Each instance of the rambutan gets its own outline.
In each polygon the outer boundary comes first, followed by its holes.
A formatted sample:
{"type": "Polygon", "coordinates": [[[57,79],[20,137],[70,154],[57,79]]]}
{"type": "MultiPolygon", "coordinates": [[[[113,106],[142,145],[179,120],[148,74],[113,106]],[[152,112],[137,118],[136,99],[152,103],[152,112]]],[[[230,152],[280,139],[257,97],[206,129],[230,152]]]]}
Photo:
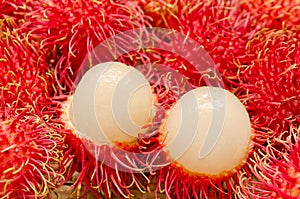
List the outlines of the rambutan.
{"type": "MultiPolygon", "coordinates": [[[[55,130],[57,123],[52,117],[54,110],[44,105],[43,110],[36,111],[36,107],[28,105],[22,108],[17,108],[12,105],[1,109],[0,134],[0,157],[2,161],[0,168],[0,194],[1,198],[45,198],[50,195],[50,190],[57,186],[64,178],[63,173],[59,172],[63,156],[64,144],[64,136],[55,130]]],[[[40,100],[35,103],[43,104],[40,100]]],[[[5,103],[5,98],[1,100],[5,103]]]]}
{"type": "MultiPolygon", "coordinates": [[[[164,19],[169,18],[162,23],[157,20],[152,20],[151,22],[152,26],[167,27],[167,28],[177,30],[188,37],[193,39],[203,46],[208,53],[212,58],[221,75],[225,85],[230,91],[239,95],[239,89],[238,84],[240,75],[237,60],[239,57],[243,57],[246,53],[246,45],[249,39],[253,38],[256,29],[251,26],[251,21],[250,17],[240,13],[240,1],[230,1],[174,1],[158,1],[154,3],[150,1],[141,1],[140,5],[145,11],[150,16],[154,19],[159,18],[164,19]],[[169,12],[159,12],[157,7],[165,7],[169,12]]],[[[170,57],[175,66],[181,59],[176,57],[176,62],[174,59],[174,55],[170,56],[170,55],[161,54],[161,57],[170,57]]],[[[178,64],[177,68],[180,69],[182,64],[178,64]]],[[[199,84],[196,86],[204,85],[206,84],[199,84]]],[[[201,77],[197,76],[195,77],[198,79],[201,77]]]]}
{"type": "Polygon", "coordinates": [[[116,3],[112,1],[95,1],[91,0],[87,1],[78,1],[70,0],[66,1],[56,0],[41,2],[39,7],[27,14],[25,18],[26,22],[23,26],[24,31],[28,32],[32,37],[41,38],[41,48],[53,53],[52,60],[55,65],[55,75],[61,91],[68,92],[74,87],[73,82],[79,68],[87,53],[97,46],[101,42],[114,35],[120,32],[145,25],[146,23],[142,12],[139,7],[130,2],[125,3],[125,5],[116,3]]]}
{"type": "Polygon", "coordinates": [[[253,174],[250,176],[245,173],[240,177],[241,188],[239,197],[270,198],[298,198],[298,190],[297,174],[298,166],[294,167],[294,164],[299,165],[299,156],[298,151],[299,117],[299,84],[297,80],[299,77],[299,30],[298,26],[293,27],[283,27],[280,30],[264,28],[256,33],[254,38],[249,41],[247,45],[247,55],[238,62],[241,63],[248,63],[240,67],[240,87],[243,91],[240,97],[245,102],[251,116],[251,120],[255,131],[255,136],[256,149],[253,155],[249,158],[248,165],[248,170],[253,174]],[[290,162],[291,164],[291,170],[287,169],[290,162]]]}
{"type": "Polygon", "coordinates": [[[259,30],[265,28],[281,30],[283,26],[290,27],[300,24],[300,0],[279,0],[275,1],[271,0],[266,1],[262,0],[244,0],[240,2],[238,12],[249,20],[251,20],[251,26],[258,31],[259,30]]]}
{"type": "Polygon", "coordinates": [[[240,71],[243,75],[240,85],[246,95],[241,96],[241,99],[245,100],[248,109],[252,116],[252,123],[256,131],[258,142],[264,142],[266,138],[276,136],[289,129],[291,125],[300,124],[299,106],[300,100],[300,85],[298,80],[300,77],[300,72],[299,68],[300,64],[300,47],[299,28],[277,30],[269,29],[263,29],[257,33],[252,40],[248,42],[247,49],[247,54],[243,60],[244,62],[248,63],[247,67],[241,67],[240,71]]]}
{"type": "Polygon", "coordinates": [[[253,163],[253,167],[251,168],[253,176],[246,176],[246,172],[242,178],[240,197],[263,198],[281,198],[298,199],[300,194],[300,150],[299,127],[295,127],[291,126],[290,130],[282,132],[282,134],[275,139],[267,139],[267,146],[262,146],[254,153],[252,158],[249,161],[253,163]]]}
{"type": "MultiPolygon", "coordinates": [[[[69,129],[72,134],[68,134],[65,143],[71,147],[63,154],[65,158],[62,162],[68,170],[65,176],[69,178],[73,175],[76,170],[80,172],[78,177],[72,186],[73,188],[77,188],[78,193],[77,196],[80,195],[79,192],[87,193],[88,189],[92,192],[96,198],[111,198],[115,197],[120,198],[128,198],[134,195],[130,190],[134,188],[139,190],[139,192],[145,192],[147,184],[146,181],[147,177],[143,172],[145,169],[138,165],[140,159],[131,155],[132,154],[137,154],[139,147],[136,141],[128,143],[116,142],[112,145],[109,145],[103,142],[103,144],[94,142],[92,138],[88,138],[87,136],[83,137],[84,131],[77,135],[78,131],[72,123],[69,113],[71,106],[72,98],[70,97],[64,104],[63,102],[62,116],[61,120],[63,121],[66,129],[69,129]]],[[[110,137],[116,140],[118,140],[118,137],[110,137]]],[[[115,132],[107,132],[108,134],[115,132]]],[[[85,133],[92,133],[92,132],[87,132],[85,133]]],[[[98,132],[93,132],[94,134],[98,132]]]]}
{"type": "Polygon", "coordinates": [[[42,198],[49,196],[51,190],[64,180],[64,170],[61,166],[61,160],[63,159],[64,141],[65,136],[59,126],[56,113],[57,108],[54,101],[44,100],[54,94],[53,79],[53,71],[48,67],[45,54],[40,48],[39,42],[20,30],[18,25],[13,18],[7,17],[0,20],[1,27],[0,38],[0,94],[1,98],[0,111],[0,141],[1,145],[0,154],[1,160],[4,161],[0,168],[0,194],[1,198],[42,198]]]}
{"type": "Polygon", "coordinates": [[[0,21],[1,26],[0,41],[1,48],[0,49],[0,81],[1,95],[5,100],[5,102],[10,104],[14,103],[15,106],[24,107],[28,104],[32,104],[38,97],[44,97],[53,95],[53,75],[46,62],[46,58],[43,52],[39,51],[39,43],[35,40],[28,40],[25,34],[21,33],[18,29],[14,19],[10,18],[5,18],[0,21]]]}

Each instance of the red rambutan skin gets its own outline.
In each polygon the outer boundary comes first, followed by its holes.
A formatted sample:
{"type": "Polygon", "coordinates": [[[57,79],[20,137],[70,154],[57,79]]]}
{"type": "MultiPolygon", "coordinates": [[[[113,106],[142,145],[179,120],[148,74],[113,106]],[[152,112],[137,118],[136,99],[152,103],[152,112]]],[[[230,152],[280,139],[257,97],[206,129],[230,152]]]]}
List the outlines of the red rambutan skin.
{"type": "Polygon", "coordinates": [[[65,146],[64,142],[64,136],[56,130],[60,128],[58,120],[54,119],[55,107],[48,106],[49,101],[44,102],[40,100],[35,102],[44,108],[28,105],[22,108],[17,108],[13,106],[5,108],[0,110],[2,116],[0,120],[0,158],[2,162],[0,166],[0,194],[1,198],[45,198],[50,195],[50,190],[57,186],[64,178],[61,166],[61,161],[63,157],[63,151],[65,146]]]}
{"type": "Polygon", "coordinates": [[[1,12],[0,14],[0,18],[7,18],[7,17],[11,18],[15,20],[17,24],[20,24],[24,22],[24,17],[26,14],[28,12],[33,9],[34,5],[36,1],[22,0],[5,0],[0,3],[0,8],[1,12]]]}
{"type": "Polygon", "coordinates": [[[261,199],[275,198],[298,199],[300,194],[300,145],[299,133],[300,131],[299,126],[291,126],[290,130],[282,132],[282,134],[276,139],[268,138],[266,146],[262,146],[260,150],[256,151],[250,159],[250,160],[254,165],[251,169],[254,176],[250,177],[245,176],[242,178],[241,185],[242,191],[240,197],[249,197],[261,199]]]}
{"type": "Polygon", "coordinates": [[[285,28],[281,30],[267,29],[263,29],[255,34],[254,38],[247,43],[247,55],[240,61],[248,64],[240,67],[240,72],[243,78],[240,78],[240,86],[244,94],[240,96],[246,103],[247,108],[251,116],[252,123],[256,131],[257,139],[257,143],[264,143],[266,138],[276,136],[289,129],[294,125],[299,125],[300,121],[300,85],[299,81],[300,75],[300,46],[299,27],[293,28],[285,28]]]}
{"type": "Polygon", "coordinates": [[[64,175],[65,169],[61,167],[61,160],[63,159],[64,141],[65,137],[64,130],[57,119],[57,105],[54,99],[45,99],[54,94],[54,86],[53,70],[48,65],[45,51],[40,50],[39,40],[28,35],[28,33],[21,31],[18,23],[11,17],[6,16],[0,20],[0,94],[1,98],[0,109],[0,158],[3,162],[0,167],[0,194],[1,198],[44,198],[50,195],[49,191],[59,184],[64,180],[64,175]]]}
{"type": "MultiPolygon", "coordinates": [[[[27,35],[19,31],[14,19],[10,18],[5,18],[0,20],[1,27],[0,38],[0,80],[1,98],[5,99],[5,102],[20,107],[24,107],[28,104],[32,104],[38,97],[43,97],[53,95],[54,90],[52,85],[54,81],[51,69],[47,66],[45,54],[39,50],[40,45],[36,40],[27,37],[27,35]]],[[[2,103],[1,106],[7,106],[2,103]]]]}
{"type": "MultiPolygon", "coordinates": [[[[209,53],[222,76],[226,88],[238,95],[239,93],[238,87],[239,79],[239,70],[237,61],[239,57],[243,57],[246,53],[246,45],[249,39],[251,39],[256,30],[251,24],[251,17],[241,14],[240,5],[240,1],[230,1],[168,1],[162,2],[158,1],[154,2],[150,1],[138,1],[145,13],[152,17],[151,24],[154,27],[160,27],[173,29],[178,31],[197,41],[209,53]]],[[[200,86],[205,84],[198,82],[201,77],[199,74],[193,74],[193,67],[187,63],[182,64],[179,56],[171,56],[167,53],[161,53],[159,60],[163,60],[166,57],[172,60],[173,68],[180,70],[180,73],[186,73],[186,76],[189,80],[193,75],[195,79],[193,85],[200,86]],[[187,71],[182,70],[182,65],[191,69],[187,71]]]]}
{"type": "Polygon", "coordinates": [[[53,52],[52,61],[55,66],[55,76],[58,84],[59,90],[68,92],[74,87],[73,82],[82,63],[88,51],[89,52],[101,42],[110,37],[120,32],[145,25],[143,14],[139,7],[129,2],[124,5],[116,3],[112,1],[94,1],[90,0],[86,1],[80,0],[81,1],[69,0],[65,1],[59,0],[54,0],[50,1],[44,1],[40,3],[40,7],[28,13],[25,17],[26,22],[23,27],[24,31],[29,32],[34,37],[41,38],[41,48],[53,52]]]}
{"type": "Polygon", "coordinates": [[[251,25],[254,29],[259,30],[265,28],[281,30],[283,26],[291,27],[300,24],[300,0],[275,0],[277,1],[270,0],[266,1],[262,0],[243,0],[240,4],[239,10],[240,14],[244,16],[248,16],[247,19],[251,20],[251,25]]]}

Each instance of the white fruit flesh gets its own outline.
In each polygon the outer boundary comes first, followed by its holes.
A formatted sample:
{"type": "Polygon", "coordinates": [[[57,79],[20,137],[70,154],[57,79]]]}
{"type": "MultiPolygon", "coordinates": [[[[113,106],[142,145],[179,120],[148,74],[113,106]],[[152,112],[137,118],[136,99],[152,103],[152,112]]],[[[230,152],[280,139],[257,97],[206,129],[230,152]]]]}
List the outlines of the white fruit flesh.
{"type": "Polygon", "coordinates": [[[216,176],[225,174],[232,171],[243,163],[247,157],[251,142],[251,127],[249,117],[245,108],[238,98],[231,93],[221,88],[209,87],[200,87],[185,94],[170,111],[165,123],[161,130],[166,137],[165,144],[173,160],[189,171],[200,174],[216,176]]]}
{"type": "Polygon", "coordinates": [[[72,103],[69,112],[71,121],[81,137],[87,138],[97,145],[114,142],[129,142],[135,139],[141,131],[141,127],[149,122],[151,110],[154,99],[151,88],[148,82],[140,72],[133,68],[117,62],[107,62],[95,66],[85,73],[78,85],[73,96],[72,103]]]}

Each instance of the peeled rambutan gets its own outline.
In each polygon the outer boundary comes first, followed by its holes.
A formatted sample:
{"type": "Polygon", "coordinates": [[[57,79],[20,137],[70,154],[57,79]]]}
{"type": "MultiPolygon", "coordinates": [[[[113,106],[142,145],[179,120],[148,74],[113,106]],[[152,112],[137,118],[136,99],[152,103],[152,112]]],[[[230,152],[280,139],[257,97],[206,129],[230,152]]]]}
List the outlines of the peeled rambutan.
{"type": "MultiPolygon", "coordinates": [[[[68,180],[76,171],[80,172],[72,187],[77,189],[78,197],[81,191],[84,195],[89,190],[93,193],[96,198],[103,198],[101,197],[110,198],[114,197],[121,198],[127,198],[133,196],[133,194],[130,189],[134,188],[139,190],[139,192],[145,192],[147,184],[147,178],[143,171],[144,169],[140,166],[134,164],[139,162],[139,158],[127,154],[136,154],[140,151],[136,141],[129,143],[116,142],[112,145],[106,144],[96,144],[92,139],[88,139],[76,133],[79,131],[75,129],[69,116],[68,113],[70,109],[72,98],[68,98],[70,99],[63,103],[62,116],[61,120],[64,122],[65,129],[70,129],[65,142],[69,147],[64,154],[64,159],[62,162],[67,171],[65,176],[68,180]]],[[[113,137],[117,140],[119,137],[113,137]]]]}
{"type": "MultiPolygon", "coordinates": [[[[91,190],[98,197],[103,197],[111,198],[113,195],[119,197],[129,197],[133,195],[129,189],[135,188],[142,192],[146,191],[149,180],[145,174],[148,169],[147,160],[148,156],[142,154],[138,144],[138,135],[141,129],[134,130],[127,121],[120,128],[116,115],[121,114],[119,109],[114,110],[112,101],[117,100],[119,104],[123,101],[128,102],[123,96],[132,91],[129,88],[134,84],[138,89],[133,89],[135,94],[130,95],[130,101],[133,106],[129,105],[130,118],[134,120],[136,124],[142,125],[149,120],[147,115],[152,104],[152,93],[149,84],[142,74],[132,67],[116,62],[107,62],[92,67],[83,77],[77,86],[74,94],[65,104],[62,115],[62,119],[65,123],[67,128],[71,129],[77,139],[76,146],[67,153],[76,155],[77,163],[73,167],[81,172],[75,184],[80,189],[83,182],[85,187],[91,190]],[[110,99],[110,98],[118,93],[119,91],[122,96],[110,99]],[[117,88],[122,85],[126,87],[117,88]],[[100,119],[104,114],[105,118],[100,119]],[[86,91],[86,87],[91,88],[86,91]],[[125,76],[129,75],[129,79],[125,76]],[[144,80],[141,82],[136,80],[144,80]],[[110,117],[114,114],[114,118],[110,117]]],[[[122,116],[121,120],[126,119],[122,116]]],[[[67,139],[68,144],[70,139],[67,139]]]]}

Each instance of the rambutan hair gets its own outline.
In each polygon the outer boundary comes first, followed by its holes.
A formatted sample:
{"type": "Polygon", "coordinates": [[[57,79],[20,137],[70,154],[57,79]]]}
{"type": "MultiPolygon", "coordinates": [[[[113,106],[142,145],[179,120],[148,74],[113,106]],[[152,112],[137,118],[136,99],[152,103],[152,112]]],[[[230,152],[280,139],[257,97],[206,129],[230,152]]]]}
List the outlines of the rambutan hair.
{"type": "Polygon", "coordinates": [[[300,82],[296,80],[300,78],[299,66],[300,64],[299,31],[299,27],[292,28],[283,28],[282,30],[264,29],[256,33],[254,38],[247,43],[247,54],[240,62],[248,63],[245,67],[241,67],[240,73],[244,76],[241,79],[240,86],[245,93],[240,97],[245,101],[249,111],[252,116],[252,122],[253,126],[256,130],[257,142],[264,143],[266,138],[276,136],[289,129],[291,125],[300,123],[299,111],[300,103],[299,99],[300,93],[300,82]]]}
{"type": "Polygon", "coordinates": [[[34,5],[36,2],[37,1],[33,1],[15,0],[4,0],[6,1],[2,1],[0,5],[0,11],[1,9],[0,17],[1,19],[8,18],[12,18],[15,22],[15,23],[19,25],[23,23],[24,22],[24,18],[26,14],[26,12],[28,12],[34,9],[34,5]]]}
{"type": "MultiPolygon", "coordinates": [[[[249,39],[253,38],[256,28],[251,26],[251,17],[245,15],[241,13],[240,6],[241,2],[233,0],[229,1],[163,1],[154,2],[150,1],[140,1],[139,4],[147,15],[148,14],[152,19],[151,23],[153,27],[161,27],[176,30],[197,41],[201,45],[202,45],[212,58],[221,75],[225,85],[224,86],[234,93],[239,94],[239,89],[238,85],[239,81],[239,67],[238,58],[243,57],[246,53],[246,45],[249,39]],[[165,11],[161,11],[157,8],[161,8],[165,11]]],[[[173,57],[166,53],[171,60],[173,59],[173,64],[176,65],[180,58],[175,61],[173,57]]],[[[161,57],[165,57],[166,55],[162,54],[161,57]]],[[[181,68],[179,63],[177,68],[181,68]]],[[[200,79],[199,75],[195,77],[200,79]]],[[[198,86],[203,85],[203,81],[202,84],[198,84],[198,86]]]]}
{"type": "Polygon", "coordinates": [[[24,107],[28,104],[32,104],[39,97],[44,97],[53,95],[54,91],[53,82],[54,84],[53,71],[48,66],[44,52],[39,50],[40,45],[36,40],[27,37],[26,33],[19,31],[18,26],[12,18],[8,17],[0,20],[1,31],[0,34],[0,69],[1,67],[0,76],[1,97],[5,100],[6,103],[17,105],[19,107],[24,107]]]}
{"type": "MultiPolygon", "coordinates": [[[[0,113],[1,117],[0,122],[0,139],[1,143],[0,150],[0,157],[2,161],[0,168],[0,195],[4,198],[45,198],[50,196],[50,191],[64,181],[64,169],[61,168],[61,161],[64,155],[63,152],[65,148],[64,139],[64,135],[57,131],[60,122],[55,120],[54,115],[56,111],[54,107],[49,106],[49,100],[46,105],[42,100],[35,101],[39,106],[28,105],[22,108],[18,108],[6,102],[7,107],[1,107],[0,113]]],[[[4,98],[1,102],[5,102],[4,98]]]]}
{"type": "Polygon", "coordinates": [[[28,32],[33,37],[40,38],[41,44],[41,48],[53,53],[51,61],[55,68],[54,73],[60,92],[70,92],[74,86],[73,82],[82,63],[86,55],[101,42],[114,35],[120,32],[134,28],[148,25],[144,18],[143,12],[134,3],[128,2],[123,5],[115,2],[106,0],[101,2],[92,0],[86,1],[81,0],[79,1],[70,0],[66,1],[58,0],[41,2],[38,8],[28,13],[25,17],[26,21],[23,26],[24,31],[28,32]]]}
{"type": "Polygon", "coordinates": [[[64,142],[65,136],[57,118],[57,105],[53,99],[49,100],[45,100],[55,93],[53,85],[54,81],[52,69],[48,67],[45,54],[39,47],[39,42],[32,38],[28,38],[26,32],[20,31],[19,26],[13,18],[7,17],[0,20],[1,27],[0,36],[0,94],[1,98],[0,109],[0,157],[3,161],[0,167],[0,195],[4,198],[45,198],[50,195],[50,191],[60,184],[64,179],[64,175],[65,169],[61,167],[61,161],[63,158],[65,146],[64,142]]]}
{"type": "Polygon", "coordinates": [[[241,188],[240,197],[246,198],[249,197],[261,199],[274,198],[284,198],[295,199],[299,198],[300,190],[299,178],[300,172],[300,144],[299,133],[300,131],[299,126],[291,126],[289,130],[283,132],[276,139],[268,138],[266,146],[261,146],[260,149],[254,152],[253,156],[249,161],[254,165],[251,167],[252,177],[246,176],[246,173],[243,173],[241,179],[241,188]]]}
{"type": "Polygon", "coordinates": [[[238,8],[240,15],[244,16],[249,20],[251,20],[251,26],[258,31],[261,29],[265,28],[281,30],[283,26],[287,27],[291,27],[300,24],[300,0],[281,0],[275,1],[253,0],[244,0],[239,2],[240,4],[238,8]]]}

